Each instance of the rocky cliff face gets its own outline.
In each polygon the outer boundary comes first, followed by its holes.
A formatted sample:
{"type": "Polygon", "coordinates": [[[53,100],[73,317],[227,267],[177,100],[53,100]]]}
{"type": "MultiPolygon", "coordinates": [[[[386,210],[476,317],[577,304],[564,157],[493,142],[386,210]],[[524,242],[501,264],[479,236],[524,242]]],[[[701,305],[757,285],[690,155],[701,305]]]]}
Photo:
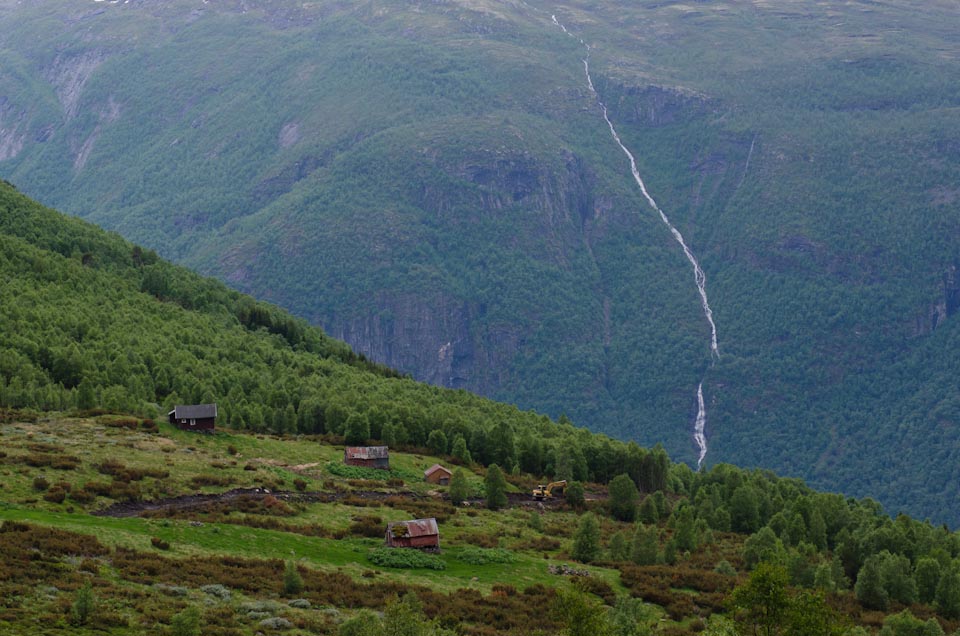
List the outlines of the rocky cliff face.
{"type": "MultiPolygon", "coordinates": [[[[556,322],[560,299],[538,294],[550,283],[536,279],[538,269],[559,267],[568,278],[596,278],[597,266],[591,246],[605,234],[611,198],[595,194],[595,178],[582,159],[567,149],[554,158],[541,157],[520,148],[494,150],[487,148],[456,156],[430,151],[424,153],[430,171],[447,184],[457,183],[456,189],[417,186],[414,204],[439,226],[438,235],[447,237],[452,247],[439,249],[447,253],[452,278],[472,281],[474,288],[420,288],[415,291],[383,289],[359,302],[365,309],[352,316],[341,312],[317,317],[329,332],[370,357],[410,374],[417,379],[447,387],[468,389],[488,396],[509,393],[517,379],[519,361],[542,355],[533,343],[547,339],[558,345],[570,338],[593,339],[589,325],[577,325],[574,333],[544,332],[545,326],[556,322]],[[495,257],[475,269],[466,260],[477,261],[477,254],[455,253],[470,235],[493,230],[503,237],[500,247],[514,258],[524,259],[530,271],[516,271],[513,264],[498,262],[495,257]]],[[[584,303],[600,303],[602,284],[581,287],[584,303]]]]}
{"type": "Polygon", "coordinates": [[[27,135],[25,128],[26,118],[26,111],[12,103],[8,96],[0,95],[0,162],[16,157],[23,148],[27,135]]]}
{"type": "Polygon", "coordinates": [[[411,374],[416,378],[436,385],[492,393],[497,391],[508,383],[513,359],[524,343],[524,330],[516,324],[480,325],[484,317],[484,307],[442,292],[431,295],[400,294],[383,292],[373,302],[379,311],[370,315],[331,324],[332,335],[349,343],[369,357],[411,374]]]}
{"type": "Polygon", "coordinates": [[[925,311],[916,317],[913,333],[916,336],[926,335],[934,331],[955,314],[960,307],[960,276],[957,265],[952,264],[943,271],[941,291],[940,295],[927,307],[925,311]]]}

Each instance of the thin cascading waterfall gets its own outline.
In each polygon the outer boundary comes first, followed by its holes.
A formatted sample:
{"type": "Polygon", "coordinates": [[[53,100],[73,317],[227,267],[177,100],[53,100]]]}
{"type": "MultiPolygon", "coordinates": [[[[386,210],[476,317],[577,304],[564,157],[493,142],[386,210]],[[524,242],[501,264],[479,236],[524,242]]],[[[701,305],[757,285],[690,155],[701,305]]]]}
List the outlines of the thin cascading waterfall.
{"type": "MultiPolygon", "coordinates": [[[[607,108],[594,86],[590,72],[589,61],[591,48],[583,39],[577,38],[586,51],[586,56],[582,61],[588,87],[601,109],[604,119],[615,142],[628,158],[633,178],[647,202],[658,214],[684,252],[687,259],[693,268],[696,286],[699,294],[703,312],[711,331],[710,345],[711,359],[719,358],[717,330],[706,291],[706,277],[696,257],[690,249],[679,230],[675,227],[647,190],[638,170],[635,157],[623,143],[609,116],[607,108]]],[[[702,465],[708,449],[705,431],[707,418],[703,393],[703,379],[697,389],[698,412],[694,424],[694,440],[699,449],[698,470],[702,465]]],[[[552,14],[552,22],[569,36],[576,37],[552,14]]]]}
{"type": "Polygon", "coordinates": [[[700,469],[707,453],[707,442],[705,433],[706,421],[706,412],[703,394],[703,380],[698,385],[697,393],[698,411],[694,426],[694,440],[699,449],[698,464],[698,470],[700,469]]]}

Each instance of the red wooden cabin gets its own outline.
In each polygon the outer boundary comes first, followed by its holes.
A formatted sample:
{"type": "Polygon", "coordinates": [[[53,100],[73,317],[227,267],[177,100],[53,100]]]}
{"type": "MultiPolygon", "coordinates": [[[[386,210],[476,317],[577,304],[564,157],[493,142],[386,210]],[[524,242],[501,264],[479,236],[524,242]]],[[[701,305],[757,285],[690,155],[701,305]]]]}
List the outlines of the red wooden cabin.
{"type": "Polygon", "coordinates": [[[385,542],[388,547],[394,547],[415,548],[430,551],[439,551],[439,531],[437,522],[435,518],[428,518],[408,521],[392,522],[387,524],[385,542]]]}

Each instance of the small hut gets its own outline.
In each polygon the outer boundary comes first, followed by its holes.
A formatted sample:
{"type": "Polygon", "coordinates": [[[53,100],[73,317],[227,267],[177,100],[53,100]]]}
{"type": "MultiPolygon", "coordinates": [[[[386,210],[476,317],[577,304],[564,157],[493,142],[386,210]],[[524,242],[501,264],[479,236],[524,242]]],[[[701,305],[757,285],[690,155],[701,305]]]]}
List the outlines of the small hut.
{"type": "Polygon", "coordinates": [[[394,522],[388,523],[385,538],[385,544],[389,547],[415,548],[427,551],[439,552],[440,547],[438,523],[434,518],[394,522]]]}
{"type": "Polygon", "coordinates": [[[169,422],[174,425],[183,430],[213,432],[215,427],[215,420],[217,416],[217,404],[184,405],[176,405],[173,410],[168,413],[169,422]]]}
{"type": "Polygon", "coordinates": [[[344,453],[344,464],[355,466],[375,468],[389,470],[389,455],[387,446],[372,446],[370,447],[346,447],[344,453]]]}
{"type": "Polygon", "coordinates": [[[450,470],[438,464],[435,464],[424,472],[424,477],[426,482],[445,486],[449,485],[452,474],[450,470]]]}

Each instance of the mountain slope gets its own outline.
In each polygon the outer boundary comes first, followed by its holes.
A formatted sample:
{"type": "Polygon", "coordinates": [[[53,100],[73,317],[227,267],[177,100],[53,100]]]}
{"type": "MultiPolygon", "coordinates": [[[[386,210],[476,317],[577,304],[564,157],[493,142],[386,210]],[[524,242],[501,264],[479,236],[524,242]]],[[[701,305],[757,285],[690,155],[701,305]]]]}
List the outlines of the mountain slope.
{"type": "Polygon", "coordinates": [[[157,418],[176,404],[217,402],[219,425],[261,432],[326,435],[353,443],[374,440],[473,459],[539,475],[604,482],[625,470],[650,491],[664,489],[669,461],[662,447],[648,450],[550,420],[547,416],[491,401],[460,390],[443,389],[416,382],[359,356],[344,345],[274,306],[251,299],[214,280],[201,277],[87,223],[39,206],[6,183],[0,183],[0,272],[5,283],[0,292],[0,406],[18,409],[85,411],[96,407],[157,418]]]}
{"type": "Polygon", "coordinates": [[[819,486],[878,496],[888,507],[957,523],[941,502],[955,499],[958,481],[956,358],[960,219],[957,202],[957,41],[949,3],[852,3],[828,9],[797,0],[773,5],[758,2],[529,5],[525,3],[465,2],[423,6],[392,2],[206,5],[175,1],[132,6],[52,2],[41,11],[9,3],[0,13],[3,56],[0,173],[42,200],[87,218],[294,311],[376,359],[434,383],[474,390],[647,444],[662,441],[674,457],[694,461],[695,385],[706,370],[709,462],[732,460],[804,476],[819,486]],[[634,185],[582,76],[583,47],[553,24],[551,14],[590,46],[593,80],[646,183],[702,261],[719,329],[721,358],[713,365],[689,264],[634,185]]]}

